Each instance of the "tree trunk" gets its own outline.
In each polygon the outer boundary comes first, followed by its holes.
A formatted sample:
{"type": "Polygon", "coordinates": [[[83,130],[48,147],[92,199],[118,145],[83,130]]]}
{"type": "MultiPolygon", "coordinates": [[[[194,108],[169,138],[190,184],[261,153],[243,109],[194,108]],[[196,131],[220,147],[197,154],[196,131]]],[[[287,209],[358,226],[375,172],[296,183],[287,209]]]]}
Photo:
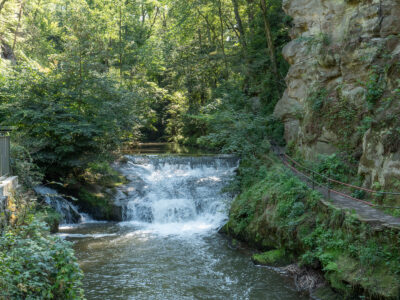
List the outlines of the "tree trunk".
{"type": "Polygon", "coordinates": [[[122,5],[120,5],[119,10],[119,55],[120,73],[120,78],[122,82],[122,63],[123,65],[122,59],[123,55],[122,44],[122,5]]]}
{"type": "Polygon", "coordinates": [[[18,21],[14,36],[14,39],[12,49],[12,53],[15,53],[15,49],[17,38],[18,32],[21,24],[21,20],[23,12],[24,6],[24,2],[25,1],[21,0],[20,5],[20,7],[18,15],[18,21]]]}
{"type": "Polygon", "coordinates": [[[276,60],[274,43],[273,42],[271,32],[270,25],[267,14],[267,7],[265,1],[266,0],[260,0],[260,5],[262,12],[264,23],[265,32],[267,43],[267,48],[268,48],[271,61],[272,69],[273,72],[279,79],[278,74],[277,65],[276,60]]]}
{"type": "Polygon", "coordinates": [[[218,0],[218,11],[220,23],[220,30],[221,48],[222,52],[225,66],[225,70],[227,73],[228,69],[228,66],[227,59],[225,51],[224,34],[224,29],[222,11],[222,5],[221,0],[218,0]]]}
{"type": "MultiPolygon", "coordinates": [[[[219,41],[217,37],[217,33],[215,33],[215,31],[210,23],[208,19],[208,16],[204,15],[197,7],[197,11],[200,16],[205,20],[207,29],[208,40],[210,45],[214,46],[215,41],[215,40],[219,41]]],[[[217,48],[218,46],[219,45],[215,45],[217,48]]]]}
{"type": "Polygon", "coordinates": [[[249,28],[254,29],[255,27],[254,21],[255,17],[254,6],[254,0],[247,0],[247,16],[248,20],[249,28]]]}
{"type": "Polygon", "coordinates": [[[245,32],[243,26],[242,20],[240,15],[239,8],[238,0],[232,0],[232,5],[233,3],[235,17],[238,27],[240,42],[241,43],[244,50],[245,53],[246,51],[247,46],[245,32]]]}

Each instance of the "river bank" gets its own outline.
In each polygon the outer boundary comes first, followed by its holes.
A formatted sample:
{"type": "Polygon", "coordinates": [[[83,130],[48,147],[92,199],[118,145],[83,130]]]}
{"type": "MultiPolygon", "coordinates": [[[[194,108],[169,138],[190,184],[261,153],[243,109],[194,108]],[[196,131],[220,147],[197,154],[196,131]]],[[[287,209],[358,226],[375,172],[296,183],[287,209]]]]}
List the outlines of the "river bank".
{"type": "MultiPolygon", "coordinates": [[[[230,207],[230,201],[225,203],[226,209],[230,208],[229,218],[221,231],[235,240],[218,246],[241,251],[242,247],[237,247],[237,239],[262,252],[252,255],[253,263],[270,266],[270,270],[294,278],[296,289],[306,291],[313,297],[320,299],[352,299],[361,296],[371,299],[396,299],[399,288],[398,267],[400,263],[398,255],[400,248],[398,241],[399,232],[389,228],[378,230],[359,220],[352,212],[339,209],[322,200],[322,195],[312,191],[296,177],[282,167],[272,155],[264,161],[266,167],[260,168],[262,176],[242,191],[233,201],[230,207]]],[[[97,226],[62,228],[62,235],[83,246],[76,251],[89,251],[92,246],[96,248],[101,244],[118,243],[121,239],[130,240],[133,236],[133,243],[155,239],[180,235],[198,225],[197,229],[214,229],[207,235],[219,240],[215,233],[220,224],[224,224],[223,218],[214,224],[212,214],[197,225],[190,220],[215,200],[209,201],[205,194],[210,195],[216,192],[213,182],[219,182],[220,168],[229,165],[229,156],[198,156],[187,155],[156,154],[160,145],[142,150],[140,154],[128,154],[113,167],[114,179],[122,179],[119,184],[102,186],[112,191],[108,198],[113,207],[118,207],[119,215],[114,221],[136,221],[127,225],[113,224],[97,226]],[[188,199],[182,198],[182,193],[190,195],[188,199]],[[170,225],[175,228],[175,232],[169,232],[170,225]],[[201,177],[206,169],[208,175],[201,177]],[[195,194],[198,189],[202,194],[195,194]]],[[[98,276],[98,269],[93,265],[93,276],[98,276]]],[[[250,252],[246,251],[247,262],[251,263],[250,252]]],[[[93,176],[100,182],[105,181],[102,176],[93,176]]],[[[107,218],[96,217],[102,221],[107,218]]],[[[238,174],[243,172],[239,167],[238,174]]],[[[109,169],[105,174],[111,174],[109,169]]]]}
{"type": "Polygon", "coordinates": [[[340,210],[332,206],[323,204],[320,200],[322,196],[311,190],[297,178],[285,169],[275,160],[271,157],[263,177],[241,193],[234,201],[231,208],[228,222],[222,230],[229,235],[265,252],[253,258],[259,262],[273,265],[277,263],[288,263],[295,262],[299,265],[322,272],[325,279],[338,294],[347,299],[361,296],[371,299],[397,299],[399,291],[399,278],[398,274],[400,259],[398,254],[400,249],[399,238],[399,232],[394,229],[377,229],[361,221],[349,211],[340,210]]]}
{"type": "Polygon", "coordinates": [[[120,198],[115,199],[124,205],[124,222],[91,222],[74,225],[61,226],[59,235],[74,242],[74,248],[80,264],[85,274],[83,282],[87,299],[96,299],[100,297],[111,299],[147,298],[166,299],[217,298],[258,299],[296,299],[300,300],[308,298],[297,291],[291,280],[272,270],[254,265],[250,259],[252,251],[232,248],[228,240],[217,233],[218,229],[226,222],[228,209],[232,199],[229,194],[220,192],[230,180],[237,166],[237,158],[228,155],[207,156],[153,155],[126,155],[126,162],[118,169],[129,181],[117,189],[120,198]]]}

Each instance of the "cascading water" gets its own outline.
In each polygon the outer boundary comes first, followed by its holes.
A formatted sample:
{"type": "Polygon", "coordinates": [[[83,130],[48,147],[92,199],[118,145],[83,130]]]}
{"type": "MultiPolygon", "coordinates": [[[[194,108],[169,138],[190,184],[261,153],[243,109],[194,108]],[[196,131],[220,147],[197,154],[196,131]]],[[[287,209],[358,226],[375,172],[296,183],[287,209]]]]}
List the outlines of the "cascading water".
{"type": "Polygon", "coordinates": [[[115,200],[115,205],[122,208],[125,221],[120,223],[108,222],[99,223],[91,222],[78,225],[62,227],[60,235],[73,241],[75,250],[81,267],[84,272],[84,290],[87,299],[153,299],[160,300],[203,299],[286,299],[301,300],[306,299],[296,292],[292,283],[270,269],[257,267],[251,262],[249,254],[245,249],[237,250],[232,248],[227,240],[216,232],[227,218],[231,197],[221,191],[231,178],[238,163],[236,157],[226,156],[203,156],[199,157],[152,155],[127,156],[126,162],[118,165],[119,170],[131,181],[125,186],[121,187],[115,200]]]}
{"type": "Polygon", "coordinates": [[[77,207],[63,197],[55,190],[45,186],[38,186],[34,188],[35,192],[43,197],[45,203],[50,206],[60,214],[62,218],[60,222],[62,224],[67,224],[78,223],[83,221],[88,218],[88,216],[79,212],[77,207]]]}
{"type": "Polygon", "coordinates": [[[121,189],[117,201],[126,203],[124,216],[125,220],[149,225],[153,229],[167,233],[177,233],[202,231],[220,226],[227,216],[227,206],[230,196],[221,192],[223,188],[231,178],[238,163],[238,159],[232,156],[226,156],[210,157],[206,156],[198,157],[172,156],[165,157],[161,156],[127,156],[128,162],[119,169],[130,180],[130,184],[121,189]]]}

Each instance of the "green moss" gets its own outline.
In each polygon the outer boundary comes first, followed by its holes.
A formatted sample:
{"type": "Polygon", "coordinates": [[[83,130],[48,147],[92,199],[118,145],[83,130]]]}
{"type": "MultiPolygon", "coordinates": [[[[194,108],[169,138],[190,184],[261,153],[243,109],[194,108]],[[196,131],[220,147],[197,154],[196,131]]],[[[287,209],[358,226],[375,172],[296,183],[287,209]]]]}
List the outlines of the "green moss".
{"type": "Polygon", "coordinates": [[[86,183],[97,184],[103,187],[111,188],[120,186],[127,183],[126,177],[121,174],[110,166],[109,162],[93,162],[88,164],[88,166],[83,174],[80,179],[86,183]]]}
{"type": "Polygon", "coordinates": [[[254,255],[253,259],[262,263],[273,262],[280,257],[284,248],[286,257],[291,256],[296,257],[300,264],[316,268],[320,268],[331,285],[344,296],[363,295],[370,297],[391,298],[399,296],[400,280],[400,232],[393,230],[375,231],[367,224],[361,222],[353,215],[321,203],[321,196],[307,188],[299,179],[286,171],[280,165],[273,165],[265,174],[263,179],[258,181],[247,189],[234,200],[230,213],[230,217],[225,229],[228,234],[267,252],[263,254],[254,255]]]}
{"type": "Polygon", "coordinates": [[[277,250],[272,250],[259,254],[254,254],[252,257],[253,262],[257,264],[275,266],[282,266],[286,265],[290,263],[290,259],[288,258],[286,254],[285,249],[275,249],[277,250]]]}
{"type": "Polygon", "coordinates": [[[96,216],[100,216],[100,219],[110,219],[112,208],[111,203],[111,199],[105,194],[92,192],[83,187],[79,191],[78,195],[80,204],[87,210],[92,212],[92,215],[96,216]]]}

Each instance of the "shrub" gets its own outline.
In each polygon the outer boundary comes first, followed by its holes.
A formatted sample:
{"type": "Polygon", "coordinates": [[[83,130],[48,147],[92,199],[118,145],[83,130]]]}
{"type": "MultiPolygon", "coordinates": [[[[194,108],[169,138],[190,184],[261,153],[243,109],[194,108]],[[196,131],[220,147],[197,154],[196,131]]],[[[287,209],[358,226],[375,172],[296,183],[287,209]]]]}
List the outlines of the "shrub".
{"type": "Polygon", "coordinates": [[[323,89],[319,89],[312,91],[311,92],[307,99],[308,102],[313,112],[318,113],[322,109],[327,98],[328,94],[326,89],[322,88],[323,89]]]}
{"type": "Polygon", "coordinates": [[[19,226],[15,228],[7,228],[2,234],[0,238],[0,299],[83,299],[83,291],[81,287],[81,280],[83,276],[75,257],[70,243],[49,234],[48,229],[43,222],[38,221],[36,218],[32,218],[27,224],[19,226]]]}
{"type": "Polygon", "coordinates": [[[350,176],[355,175],[355,170],[349,167],[349,164],[345,163],[344,160],[337,154],[335,153],[331,155],[319,155],[319,162],[315,165],[314,169],[319,173],[329,177],[337,180],[342,181],[348,182],[350,176]]]}
{"type": "Polygon", "coordinates": [[[384,90],[384,84],[383,80],[379,74],[373,73],[370,77],[368,82],[364,83],[367,90],[366,95],[366,100],[368,104],[370,109],[372,109],[380,98],[383,96],[384,90]]]}
{"type": "Polygon", "coordinates": [[[22,146],[17,143],[11,143],[11,166],[13,174],[19,177],[19,181],[24,187],[30,188],[37,185],[41,182],[43,178],[43,174],[38,166],[34,162],[29,152],[26,148],[22,146]]]}
{"type": "Polygon", "coordinates": [[[132,137],[139,123],[136,115],[138,94],[123,89],[110,77],[93,73],[89,74],[83,82],[79,82],[69,74],[53,72],[45,74],[37,70],[22,66],[10,73],[4,85],[0,86],[0,125],[13,125],[18,129],[20,145],[29,150],[34,161],[46,171],[46,175],[52,172],[56,174],[63,173],[67,170],[84,165],[88,157],[106,153],[116,150],[127,137],[132,137]]]}

